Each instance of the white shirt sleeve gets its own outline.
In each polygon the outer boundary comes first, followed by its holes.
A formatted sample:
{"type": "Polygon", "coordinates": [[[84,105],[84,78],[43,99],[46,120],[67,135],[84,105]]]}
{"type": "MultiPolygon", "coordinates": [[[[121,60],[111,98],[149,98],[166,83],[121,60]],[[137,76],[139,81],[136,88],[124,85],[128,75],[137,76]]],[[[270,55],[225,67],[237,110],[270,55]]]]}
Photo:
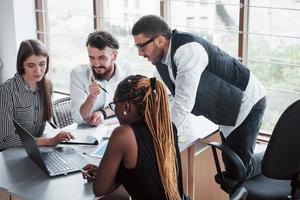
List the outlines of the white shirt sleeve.
{"type": "Polygon", "coordinates": [[[190,132],[196,131],[192,122],[191,118],[194,118],[191,113],[194,106],[198,87],[200,80],[201,75],[208,63],[208,55],[206,51],[202,45],[196,42],[192,42],[183,45],[178,48],[175,53],[174,57],[174,61],[177,67],[177,74],[175,82],[175,96],[174,101],[171,108],[172,120],[175,124],[180,134],[195,134],[190,132]]]}
{"type": "Polygon", "coordinates": [[[74,70],[72,70],[70,76],[70,92],[71,104],[71,108],[72,112],[73,120],[79,124],[82,124],[84,121],[80,113],[80,108],[82,104],[86,99],[88,95],[85,90],[84,88],[84,84],[78,75],[78,73],[74,70]]]}

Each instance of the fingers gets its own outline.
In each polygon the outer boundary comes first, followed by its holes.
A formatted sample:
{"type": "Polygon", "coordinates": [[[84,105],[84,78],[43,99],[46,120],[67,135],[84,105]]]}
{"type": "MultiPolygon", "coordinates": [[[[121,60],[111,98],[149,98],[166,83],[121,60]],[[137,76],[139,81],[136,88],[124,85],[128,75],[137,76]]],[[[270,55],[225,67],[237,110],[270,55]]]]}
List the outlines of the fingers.
{"type": "Polygon", "coordinates": [[[97,117],[93,119],[90,123],[91,126],[97,126],[101,124],[102,122],[101,118],[99,117],[97,117]]]}
{"type": "Polygon", "coordinates": [[[63,132],[66,133],[68,138],[71,139],[75,139],[75,137],[69,132],[63,132]]]}
{"type": "Polygon", "coordinates": [[[92,172],[97,170],[99,168],[95,165],[91,164],[88,164],[82,168],[84,171],[88,172],[92,172]]]}
{"type": "Polygon", "coordinates": [[[96,166],[92,164],[88,164],[81,169],[85,170],[89,170],[95,168],[93,167],[97,167],[96,166]]]}
{"type": "Polygon", "coordinates": [[[82,171],[82,176],[85,180],[86,178],[88,182],[93,181],[93,178],[95,177],[93,177],[87,173],[87,172],[82,170],[81,173],[82,171]]]}
{"type": "Polygon", "coordinates": [[[97,173],[97,171],[98,167],[92,164],[89,164],[87,165],[81,170],[83,178],[86,179],[87,179],[88,183],[89,182],[94,180],[97,173]]]}
{"type": "Polygon", "coordinates": [[[75,139],[75,138],[70,132],[66,132],[62,131],[55,137],[58,137],[58,143],[62,141],[70,141],[71,139],[75,139]]]}
{"type": "Polygon", "coordinates": [[[92,81],[90,85],[89,86],[89,92],[92,97],[97,97],[100,93],[100,89],[97,82],[95,80],[94,76],[91,76],[91,81],[92,81]]]}
{"type": "Polygon", "coordinates": [[[89,120],[88,119],[88,124],[92,126],[97,126],[101,124],[102,124],[102,123],[104,119],[103,115],[101,114],[103,113],[96,112],[95,113],[94,112],[89,120]]]}
{"type": "Polygon", "coordinates": [[[55,146],[61,142],[64,141],[70,141],[71,139],[75,139],[75,138],[70,132],[66,132],[62,131],[58,133],[58,134],[51,138],[50,137],[47,145],[51,146],[55,146]]]}
{"type": "Polygon", "coordinates": [[[91,81],[95,83],[96,82],[95,79],[94,75],[91,76],[91,81]]]}
{"type": "Polygon", "coordinates": [[[101,123],[102,125],[102,121],[99,119],[97,120],[90,121],[87,123],[91,126],[96,127],[100,125],[101,123]]]}

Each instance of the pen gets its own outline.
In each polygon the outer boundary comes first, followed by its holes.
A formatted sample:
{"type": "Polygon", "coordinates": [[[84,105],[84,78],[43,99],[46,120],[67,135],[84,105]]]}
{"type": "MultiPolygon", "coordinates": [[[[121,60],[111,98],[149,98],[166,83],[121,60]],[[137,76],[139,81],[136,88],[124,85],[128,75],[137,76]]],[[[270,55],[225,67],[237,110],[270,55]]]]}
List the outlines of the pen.
{"type": "Polygon", "coordinates": [[[80,169],[81,172],[86,175],[87,178],[91,178],[91,175],[87,173],[87,172],[82,169],[80,169]]]}
{"type": "Polygon", "coordinates": [[[99,84],[98,85],[104,92],[108,93],[109,92],[105,89],[99,84]]]}
{"type": "MultiPolygon", "coordinates": [[[[104,92],[108,93],[106,89],[104,88],[99,84],[98,85],[104,92]]],[[[94,83],[96,83],[95,78],[92,74],[91,79],[91,81],[94,83]]]]}

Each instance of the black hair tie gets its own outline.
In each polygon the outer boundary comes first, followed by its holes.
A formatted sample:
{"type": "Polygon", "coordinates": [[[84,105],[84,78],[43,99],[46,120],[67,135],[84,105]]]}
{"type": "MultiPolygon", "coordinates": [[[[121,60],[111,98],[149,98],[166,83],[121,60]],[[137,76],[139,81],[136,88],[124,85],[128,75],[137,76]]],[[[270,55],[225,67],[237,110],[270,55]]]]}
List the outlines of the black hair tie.
{"type": "Polygon", "coordinates": [[[152,78],[150,78],[150,82],[152,91],[154,91],[155,94],[156,92],[156,78],[154,77],[152,78]]]}

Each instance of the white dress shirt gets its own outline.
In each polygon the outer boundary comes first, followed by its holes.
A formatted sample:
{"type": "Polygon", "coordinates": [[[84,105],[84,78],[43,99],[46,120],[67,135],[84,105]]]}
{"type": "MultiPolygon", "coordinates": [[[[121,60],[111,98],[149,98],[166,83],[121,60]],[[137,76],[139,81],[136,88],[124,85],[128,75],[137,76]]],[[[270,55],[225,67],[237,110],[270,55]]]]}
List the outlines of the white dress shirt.
{"type": "MultiPolygon", "coordinates": [[[[171,57],[170,52],[171,42],[170,42],[167,56],[164,63],[168,65],[169,74],[172,82],[175,84],[175,97],[171,108],[172,120],[181,134],[186,134],[197,135],[197,117],[191,113],[192,110],[195,104],[197,90],[202,73],[209,63],[208,55],[204,47],[199,42],[192,42],[184,44],[177,49],[174,55],[174,62],[177,67],[177,75],[175,81],[171,66],[171,57]]],[[[251,72],[249,81],[243,97],[241,106],[235,126],[219,126],[225,137],[226,137],[237,127],[241,124],[248,114],[253,106],[259,100],[266,95],[266,90],[251,72]]]]}
{"type": "MultiPolygon", "coordinates": [[[[82,65],[75,68],[71,71],[70,80],[70,90],[71,104],[72,114],[74,121],[81,125],[84,121],[80,113],[80,108],[81,106],[87,98],[89,94],[89,86],[91,83],[91,77],[93,74],[90,64],[82,65]]],[[[108,91],[108,94],[102,90],[98,96],[93,108],[93,112],[97,111],[102,108],[107,107],[109,103],[113,101],[113,96],[119,82],[123,80],[127,76],[132,74],[132,67],[130,63],[126,62],[119,63],[115,62],[115,73],[108,81],[104,80],[96,80],[100,85],[108,91]]]]}

